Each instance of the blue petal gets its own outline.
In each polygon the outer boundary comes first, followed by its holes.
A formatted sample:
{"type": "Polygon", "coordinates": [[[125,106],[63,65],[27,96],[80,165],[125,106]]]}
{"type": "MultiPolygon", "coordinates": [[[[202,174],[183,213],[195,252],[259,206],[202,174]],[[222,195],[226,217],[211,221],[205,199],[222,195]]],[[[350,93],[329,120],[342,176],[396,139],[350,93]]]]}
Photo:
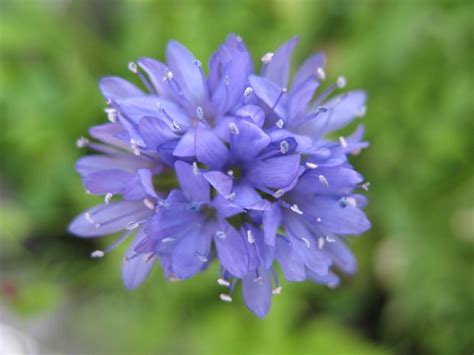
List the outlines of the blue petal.
{"type": "Polygon", "coordinates": [[[284,156],[257,161],[249,167],[246,176],[253,185],[257,187],[264,188],[277,189],[285,187],[291,183],[297,175],[300,161],[300,155],[287,155],[289,156],[284,156]]]}
{"type": "Polygon", "coordinates": [[[106,100],[111,99],[109,100],[119,101],[130,98],[134,97],[138,97],[144,95],[143,91],[131,83],[119,77],[104,77],[100,80],[99,85],[100,89],[103,95],[106,100]]]}
{"type": "Polygon", "coordinates": [[[195,148],[195,131],[191,130],[187,132],[180,138],[180,139],[175,148],[173,152],[173,155],[179,157],[191,157],[196,155],[195,148]]]}
{"type": "Polygon", "coordinates": [[[306,278],[305,264],[294,251],[289,240],[281,235],[276,238],[275,252],[275,256],[280,266],[286,280],[295,282],[304,281],[306,278]]]}
{"type": "Polygon", "coordinates": [[[123,138],[126,133],[123,127],[120,123],[108,123],[100,125],[94,126],[89,129],[89,134],[94,138],[104,143],[112,146],[130,151],[129,137],[128,139],[123,138]]]}
{"type": "Polygon", "coordinates": [[[266,316],[270,310],[272,297],[272,284],[271,277],[268,272],[261,268],[258,275],[261,279],[256,282],[257,276],[256,272],[249,272],[243,280],[243,295],[245,303],[250,310],[260,318],[262,318],[266,316]]]}
{"type": "Polygon", "coordinates": [[[309,78],[314,78],[318,68],[324,68],[325,64],[325,58],[323,52],[319,52],[306,60],[296,73],[292,83],[292,87],[294,88],[298,87],[301,83],[305,82],[309,78]]]}
{"type": "Polygon", "coordinates": [[[142,159],[141,157],[137,157],[130,155],[124,154],[122,155],[109,156],[105,155],[94,155],[86,156],[78,160],[76,164],[76,170],[83,176],[97,172],[107,170],[121,170],[133,172],[141,168],[153,168],[153,163],[149,160],[142,159]]]}
{"type": "Polygon", "coordinates": [[[94,194],[98,194],[98,195],[110,193],[115,194],[121,193],[131,184],[136,182],[136,174],[122,170],[114,169],[112,170],[104,170],[95,172],[88,175],[84,177],[83,182],[84,185],[87,190],[94,194]]]}
{"type": "Polygon", "coordinates": [[[157,259],[158,258],[151,253],[143,254],[137,256],[135,249],[136,247],[146,236],[143,231],[139,231],[126,253],[121,268],[122,279],[126,287],[130,290],[137,288],[138,286],[142,284],[153,267],[157,259]]]}
{"type": "Polygon", "coordinates": [[[354,274],[357,270],[357,262],[354,256],[348,247],[338,238],[333,242],[325,243],[325,249],[327,250],[335,264],[344,272],[348,274],[354,274]]]}
{"type": "Polygon", "coordinates": [[[284,93],[280,100],[279,98],[282,92],[282,87],[279,87],[278,85],[267,79],[263,78],[254,75],[250,75],[249,81],[254,91],[258,98],[262,100],[268,107],[273,109],[277,116],[285,120],[287,119],[287,113],[285,108],[285,104],[287,99],[284,93]],[[278,104],[274,107],[276,102],[278,104]]]}
{"type": "Polygon", "coordinates": [[[230,154],[223,142],[208,128],[201,123],[196,127],[195,144],[196,154],[198,161],[205,164],[210,168],[215,170],[219,170],[227,164],[230,158],[230,154]]]}
{"type": "Polygon", "coordinates": [[[233,227],[227,224],[227,228],[225,231],[225,237],[214,236],[214,240],[216,247],[218,257],[224,269],[236,277],[240,278],[244,277],[248,270],[248,254],[246,244],[240,233],[236,231],[233,227]]]}
{"type": "Polygon", "coordinates": [[[166,65],[157,60],[151,58],[143,57],[137,61],[138,65],[144,70],[151,82],[157,93],[162,97],[170,100],[174,99],[175,95],[168,84],[163,80],[166,76],[169,70],[166,65]]]}
{"type": "Polygon", "coordinates": [[[302,83],[293,89],[290,93],[288,101],[288,110],[290,119],[294,118],[306,110],[308,105],[312,99],[315,92],[319,85],[319,84],[314,78],[309,78],[308,80],[302,83]]]}
{"type": "Polygon", "coordinates": [[[333,288],[339,285],[340,281],[339,277],[334,273],[330,271],[327,274],[323,275],[315,273],[308,269],[307,272],[308,277],[313,281],[320,284],[326,285],[333,288]]]}
{"type": "Polygon", "coordinates": [[[238,134],[231,134],[230,139],[230,148],[232,156],[238,161],[249,161],[255,158],[261,151],[263,149],[270,144],[271,140],[269,136],[264,131],[254,124],[247,121],[242,120],[236,124],[238,130],[238,134]]]}
{"type": "Polygon", "coordinates": [[[262,220],[265,239],[265,243],[268,245],[273,246],[275,245],[275,239],[277,231],[281,221],[281,211],[279,206],[277,203],[273,203],[271,209],[272,210],[264,211],[262,220]]]}
{"type": "Polygon", "coordinates": [[[232,190],[233,182],[232,178],[225,174],[221,172],[215,171],[211,171],[203,174],[204,178],[215,188],[218,193],[225,197],[230,194],[232,190]]]}
{"type": "Polygon", "coordinates": [[[164,144],[177,140],[180,137],[174,133],[167,123],[166,123],[161,119],[154,117],[144,117],[140,122],[138,129],[141,136],[147,148],[155,151],[164,144]]]}
{"type": "Polygon", "coordinates": [[[263,67],[264,77],[272,81],[281,87],[287,87],[289,74],[291,67],[291,58],[295,47],[299,40],[299,37],[294,37],[277,49],[272,58],[271,62],[267,65],[263,67]]]}
{"type": "Polygon", "coordinates": [[[247,208],[260,202],[262,199],[256,190],[245,182],[242,182],[234,184],[233,191],[235,193],[235,197],[233,201],[236,204],[242,207],[247,208]]]}
{"type": "Polygon", "coordinates": [[[246,105],[241,107],[235,112],[236,116],[243,118],[247,118],[254,122],[258,127],[262,128],[265,120],[265,114],[263,110],[263,109],[258,106],[254,105],[246,105]]]}
{"type": "Polygon", "coordinates": [[[195,57],[181,44],[175,41],[170,41],[167,46],[166,53],[167,62],[168,66],[172,72],[175,79],[179,84],[179,86],[185,96],[190,102],[196,106],[205,106],[208,100],[208,91],[206,82],[202,70],[201,70],[195,57]]]}
{"type": "Polygon", "coordinates": [[[119,201],[108,204],[104,204],[93,207],[76,217],[71,223],[68,228],[69,232],[81,237],[96,237],[114,233],[124,229],[129,223],[141,221],[151,216],[153,212],[144,205],[142,201],[119,201]]]}
{"type": "Polygon", "coordinates": [[[182,161],[176,161],[175,166],[176,174],[183,192],[186,197],[189,201],[204,202],[208,202],[210,198],[210,188],[209,184],[206,180],[201,173],[195,174],[193,166],[182,161]]]}

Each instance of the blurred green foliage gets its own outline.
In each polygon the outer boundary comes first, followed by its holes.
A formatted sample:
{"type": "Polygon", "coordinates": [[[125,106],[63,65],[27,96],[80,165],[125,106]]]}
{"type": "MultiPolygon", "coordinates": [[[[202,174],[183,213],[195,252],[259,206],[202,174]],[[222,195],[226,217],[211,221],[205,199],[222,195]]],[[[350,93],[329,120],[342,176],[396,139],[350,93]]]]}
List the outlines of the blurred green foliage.
{"type": "Polygon", "coordinates": [[[41,315],[56,319],[55,335],[45,345],[50,351],[91,353],[248,354],[467,354],[474,350],[474,244],[473,111],[473,1],[317,0],[208,0],[132,1],[4,0],[0,2],[0,286],[0,301],[25,318],[41,315]],[[332,79],[342,72],[349,80],[349,88],[362,87],[369,92],[368,113],[364,119],[371,147],[353,162],[372,184],[368,212],[374,226],[371,232],[351,243],[360,263],[359,273],[334,291],[310,284],[285,284],[282,295],[275,297],[271,314],[262,322],[245,310],[239,296],[231,305],[219,302],[215,268],[187,282],[167,283],[156,269],[144,286],[130,294],[122,288],[118,273],[122,249],[97,262],[87,256],[104,241],[82,241],[67,235],[65,229],[71,217],[98,200],[84,194],[72,164],[82,153],[75,148],[76,137],[86,134],[88,126],[105,121],[104,104],[96,84],[102,75],[116,74],[131,78],[126,63],[144,55],[163,59],[167,39],[178,39],[204,61],[230,31],[241,34],[256,59],[293,35],[301,35],[295,63],[319,48],[326,52],[332,79]]]}

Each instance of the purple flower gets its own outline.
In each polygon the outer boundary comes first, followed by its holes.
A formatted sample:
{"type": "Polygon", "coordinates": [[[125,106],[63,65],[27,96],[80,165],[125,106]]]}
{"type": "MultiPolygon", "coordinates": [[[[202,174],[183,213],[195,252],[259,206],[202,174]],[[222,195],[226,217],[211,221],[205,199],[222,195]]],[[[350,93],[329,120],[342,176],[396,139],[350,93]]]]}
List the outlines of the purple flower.
{"type": "Polygon", "coordinates": [[[107,250],[94,252],[93,256],[100,256],[131,235],[135,235],[123,262],[122,273],[126,287],[133,288],[142,283],[155,262],[159,259],[166,279],[187,279],[204,270],[215,258],[220,264],[218,284],[228,289],[219,296],[224,301],[230,302],[236,286],[241,280],[244,303],[260,318],[269,312],[273,295],[282,292],[276,264],[288,282],[313,281],[333,288],[341,282],[335,268],[349,275],[356,271],[356,261],[346,244],[347,237],[361,234],[371,227],[362,210],[368,202],[357,190],[368,186],[348,162],[348,156],[368,146],[362,139],[364,129],[360,125],[352,135],[332,140],[327,136],[364,114],[366,94],[358,89],[332,97],[332,93],[347,84],[342,76],[323,90],[319,89],[326,77],[323,54],[317,53],[304,62],[289,85],[291,57],[298,38],[293,38],[274,52],[263,55],[260,75],[254,74],[251,58],[241,38],[231,34],[210,58],[208,78],[203,72],[201,63],[182,45],[173,41],[168,44],[166,64],[150,58],[142,58],[128,67],[138,76],[146,91],[119,77],[108,77],[101,80],[100,86],[108,105],[106,109],[111,123],[93,128],[90,133],[99,143],[91,143],[83,138],[77,142],[101,153],[80,159],[76,166],[89,193],[105,196],[105,203],[81,214],[70,225],[70,232],[83,237],[95,237],[120,232],[121,236],[107,250]]]}

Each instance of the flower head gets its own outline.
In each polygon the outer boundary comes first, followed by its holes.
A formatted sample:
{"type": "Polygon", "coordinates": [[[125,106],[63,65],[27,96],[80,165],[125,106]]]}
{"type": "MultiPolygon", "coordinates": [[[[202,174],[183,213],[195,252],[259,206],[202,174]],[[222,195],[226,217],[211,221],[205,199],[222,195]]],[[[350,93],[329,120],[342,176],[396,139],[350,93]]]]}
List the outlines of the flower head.
{"type": "Polygon", "coordinates": [[[70,226],[70,232],[83,237],[97,237],[122,231],[122,236],[104,252],[96,251],[93,256],[100,256],[131,235],[135,236],[124,259],[122,273],[127,287],[134,288],[142,283],[156,260],[160,261],[165,277],[172,279],[187,279],[204,270],[215,258],[220,264],[218,284],[228,289],[219,296],[223,301],[230,302],[236,286],[241,280],[244,302],[258,317],[264,317],[270,309],[272,296],[281,292],[277,264],[285,280],[292,282],[312,281],[332,287],[339,285],[339,278],[334,269],[350,274],[356,271],[356,261],[346,244],[348,236],[361,234],[371,227],[362,209],[368,201],[357,190],[366,188],[361,175],[348,163],[348,155],[357,153],[368,144],[362,140],[363,127],[359,126],[351,136],[328,139],[329,134],[345,126],[365,112],[365,93],[359,90],[332,96],[333,92],[347,85],[344,76],[321,90],[326,77],[323,53],[318,53],[304,62],[289,84],[291,57],[298,38],[293,38],[275,51],[264,55],[259,76],[254,72],[250,56],[240,36],[230,35],[209,60],[209,76],[204,74],[201,63],[181,44],[171,41],[166,50],[167,64],[145,57],[128,66],[136,74],[146,91],[117,76],[101,79],[100,86],[108,105],[106,111],[111,123],[93,128],[90,133],[100,143],[91,143],[86,139],[79,140],[77,145],[90,147],[101,154],[81,158],[76,166],[89,193],[104,196],[105,202],[78,216],[70,226]]]}

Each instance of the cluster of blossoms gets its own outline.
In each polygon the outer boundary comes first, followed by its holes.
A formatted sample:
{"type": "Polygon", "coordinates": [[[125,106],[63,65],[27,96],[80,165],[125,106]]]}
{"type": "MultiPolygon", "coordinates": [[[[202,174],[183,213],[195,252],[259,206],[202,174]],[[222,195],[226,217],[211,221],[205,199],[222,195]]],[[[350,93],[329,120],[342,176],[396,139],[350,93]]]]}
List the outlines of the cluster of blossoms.
{"type": "Polygon", "coordinates": [[[367,199],[355,190],[368,188],[362,177],[348,162],[347,155],[357,153],[368,144],[362,141],[363,127],[359,126],[352,135],[331,140],[327,136],[365,113],[365,92],[354,91],[332,96],[333,92],[346,86],[343,76],[321,91],[319,87],[325,79],[324,56],[319,52],[306,60],[289,83],[290,62],[297,38],[292,39],[276,50],[263,56],[260,74],[255,74],[251,57],[240,37],[231,34],[210,58],[207,78],[200,62],[181,44],[171,41],[166,49],[166,64],[148,57],[129,64],[129,68],[139,79],[145,90],[119,77],[104,77],[99,84],[107,103],[106,111],[110,123],[90,128],[91,141],[80,137],[78,147],[88,147],[98,153],[80,159],[76,166],[88,193],[104,196],[104,203],[85,211],[72,222],[69,228],[72,233],[81,237],[98,237],[120,232],[120,236],[105,250],[92,252],[92,257],[101,257],[127,238],[132,240],[122,263],[122,275],[126,288],[133,289],[142,283],[156,262],[160,263],[166,279],[185,279],[205,270],[215,258],[220,264],[218,284],[226,290],[219,295],[223,301],[230,302],[237,283],[241,281],[245,305],[259,317],[264,317],[269,311],[273,294],[279,294],[281,289],[275,269],[277,264],[286,281],[301,282],[308,279],[334,288],[340,282],[333,266],[348,274],[355,272],[357,262],[344,242],[348,236],[361,234],[371,227],[363,211],[367,199]]]}

